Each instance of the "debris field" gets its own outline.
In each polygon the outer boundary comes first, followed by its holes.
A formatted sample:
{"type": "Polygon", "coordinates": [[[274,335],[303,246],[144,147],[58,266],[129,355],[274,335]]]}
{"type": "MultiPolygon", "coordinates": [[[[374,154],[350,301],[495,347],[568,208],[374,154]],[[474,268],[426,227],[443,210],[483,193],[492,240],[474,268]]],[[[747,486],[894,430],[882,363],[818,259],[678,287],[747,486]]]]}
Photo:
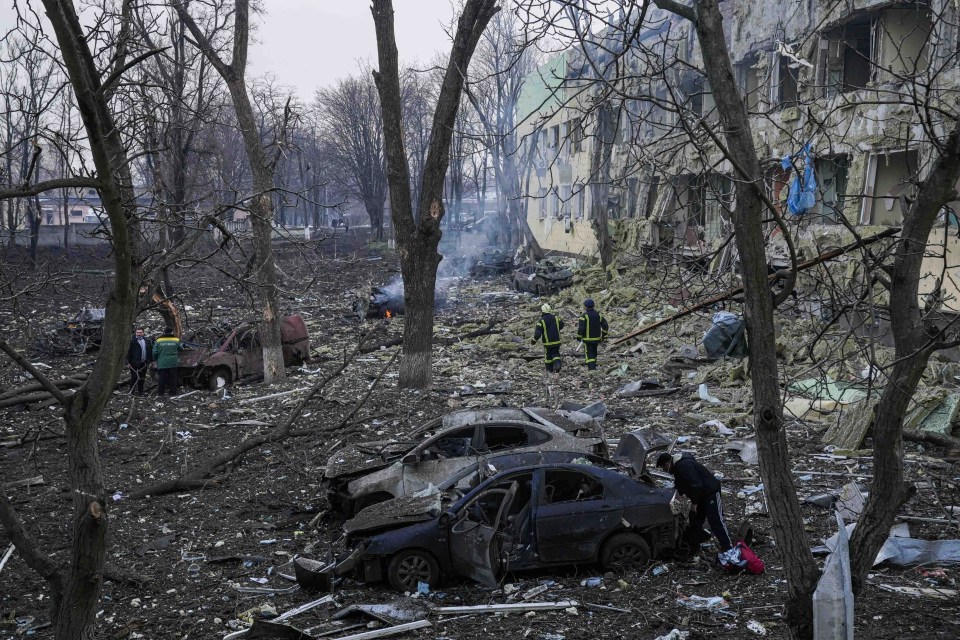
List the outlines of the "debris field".
{"type": "MultiPolygon", "coordinates": [[[[353,247],[278,250],[284,274],[310,274],[286,283],[282,312],[301,314],[310,333],[311,361],[289,369],[286,382],[269,387],[245,380],[217,390],[181,387],[178,398],[132,397],[122,379],[103,416],[100,445],[110,497],[108,568],[98,615],[103,638],[361,638],[388,637],[470,639],[496,636],[550,640],[585,638],[786,638],[782,561],[773,542],[753,442],[748,360],[706,358],[700,342],[717,308],[670,323],[630,343],[601,345],[598,371],[587,374],[573,334],[583,297],[593,297],[616,338],[682,308],[643,284],[651,276],[643,265],[622,267],[611,283],[598,268],[576,267],[572,286],[541,298],[515,290],[512,273],[444,279],[445,304],[437,311],[432,388],[426,392],[398,390],[396,359],[404,317],[360,319],[355,302],[399,278],[395,253],[370,250],[358,240],[353,247]],[[320,560],[345,552],[341,517],[329,505],[322,475],[329,455],[355,441],[398,439],[444,413],[466,408],[583,405],[599,401],[606,405],[605,437],[612,442],[633,429],[654,428],[722,476],[726,520],[732,531],[748,519],[757,535],[752,548],[767,563],[764,575],[729,575],[714,565],[711,546],[689,561],[656,561],[642,571],[614,574],[593,566],[508,575],[496,590],[459,578],[412,595],[346,580],[329,593],[307,591],[296,582],[294,558],[320,560]],[[263,442],[186,489],[146,496],[148,488],[192,473],[213,455],[272,432],[317,383],[329,377],[281,440],[263,442]],[[543,347],[530,343],[543,300],[565,319],[562,371],[556,379],[544,375],[543,347]]],[[[855,521],[871,482],[869,416],[863,416],[871,371],[862,376],[854,357],[827,371],[812,365],[805,352],[819,326],[800,307],[787,305],[780,326],[780,359],[793,469],[810,543],[825,558],[837,539],[836,504],[847,526],[855,521]]],[[[917,490],[904,508],[882,562],[875,567],[855,608],[858,633],[879,638],[954,638],[960,635],[960,552],[950,541],[960,538],[960,452],[934,444],[906,442],[906,474],[917,490]]],[[[31,385],[22,371],[5,359],[0,364],[0,485],[40,544],[57,558],[66,557],[71,517],[58,408],[12,391],[31,385]]],[[[0,310],[0,332],[54,379],[82,376],[95,356],[82,349],[67,353],[50,349],[45,336],[83,307],[101,307],[109,284],[109,259],[89,254],[56,261],[59,278],[26,306],[0,310]]],[[[46,585],[0,537],[0,638],[45,637],[51,632],[46,585]]],[[[250,320],[248,299],[209,267],[172,273],[188,333],[250,320]]],[[[960,397],[952,364],[933,364],[906,428],[949,436],[957,422],[960,397]]],[[[139,318],[153,337],[163,328],[161,318],[148,312],[139,318]]]]}

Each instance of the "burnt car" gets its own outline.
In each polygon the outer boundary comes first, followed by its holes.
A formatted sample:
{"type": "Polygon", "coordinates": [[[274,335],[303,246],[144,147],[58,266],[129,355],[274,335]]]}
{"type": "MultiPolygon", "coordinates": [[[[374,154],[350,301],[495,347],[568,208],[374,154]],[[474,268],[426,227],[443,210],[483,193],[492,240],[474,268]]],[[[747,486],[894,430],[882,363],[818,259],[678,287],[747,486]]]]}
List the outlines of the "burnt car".
{"type": "Polygon", "coordinates": [[[568,268],[549,260],[543,260],[536,264],[526,265],[517,269],[514,273],[513,280],[514,288],[518,291],[533,293],[537,296],[555,292],[570,286],[573,281],[573,272],[568,268]]]}
{"type": "MultiPolygon", "coordinates": [[[[405,314],[405,305],[404,292],[402,282],[381,287],[377,286],[371,287],[369,296],[365,297],[361,294],[354,299],[353,310],[360,320],[367,319],[390,318],[405,314]]],[[[446,304],[446,292],[439,288],[435,292],[435,308],[439,309],[446,304]]]]}
{"type": "Polygon", "coordinates": [[[355,540],[355,549],[345,562],[359,579],[372,583],[386,578],[397,591],[416,591],[420,582],[436,587],[445,576],[466,576],[488,587],[496,587],[507,570],[518,571],[577,564],[598,564],[606,570],[642,569],[651,559],[674,550],[681,524],[674,505],[675,490],[656,487],[648,478],[634,478],[612,469],[584,464],[549,464],[510,470],[488,479],[432,519],[355,540]]]}
{"type": "Polygon", "coordinates": [[[324,476],[329,481],[328,496],[332,506],[350,514],[368,506],[437,486],[464,469],[493,456],[509,452],[514,453],[553,451],[606,454],[606,445],[601,424],[591,416],[576,411],[551,411],[546,409],[497,407],[488,409],[456,411],[428,423],[406,440],[367,442],[346,447],[328,459],[324,476]]]}
{"type": "Polygon", "coordinates": [[[78,351],[83,351],[101,345],[103,326],[106,315],[106,309],[83,307],[73,318],[62,323],[61,332],[66,335],[78,351]]]}
{"type": "MultiPolygon", "coordinates": [[[[236,327],[210,349],[191,347],[181,353],[178,365],[178,376],[182,382],[216,390],[242,378],[255,376],[263,373],[263,353],[258,323],[247,322],[236,327]]],[[[282,318],[280,327],[283,358],[285,366],[294,366],[309,360],[310,348],[308,331],[301,315],[292,315],[282,318]]]]}
{"type": "Polygon", "coordinates": [[[514,260],[511,255],[497,248],[489,248],[482,251],[479,259],[473,267],[471,271],[473,276],[497,275],[509,272],[514,268],[514,260]]]}

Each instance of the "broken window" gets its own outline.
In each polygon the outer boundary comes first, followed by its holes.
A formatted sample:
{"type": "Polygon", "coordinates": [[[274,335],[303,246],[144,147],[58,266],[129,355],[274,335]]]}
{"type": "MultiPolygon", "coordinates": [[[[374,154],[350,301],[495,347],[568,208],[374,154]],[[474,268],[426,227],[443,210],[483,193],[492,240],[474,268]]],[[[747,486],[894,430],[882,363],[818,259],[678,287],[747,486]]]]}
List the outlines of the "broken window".
{"type": "Polygon", "coordinates": [[[821,218],[820,222],[837,223],[842,215],[844,200],[847,190],[849,163],[849,156],[844,154],[832,157],[818,158],[816,162],[815,174],[818,182],[817,204],[812,213],[818,213],[821,218]]]}
{"type": "Polygon", "coordinates": [[[914,5],[889,8],[882,13],[879,40],[881,66],[895,76],[911,76],[926,70],[928,62],[927,49],[933,27],[930,8],[920,3],[914,5]]]}
{"type": "Polygon", "coordinates": [[[654,175],[651,179],[648,189],[646,205],[646,209],[644,214],[644,218],[649,219],[653,216],[655,206],[659,193],[660,175],[654,175]]]}
{"type": "Polygon", "coordinates": [[[729,218],[729,211],[732,207],[733,193],[732,182],[725,176],[718,174],[699,174],[688,178],[686,187],[678,195],[678,201],[686,210],[686,218],[687,228],[685,244],[696,246],[701,239],[708,241],[721,237],[725,223],[729,218]],[[695,238],[688,232],[698,227],[702,229],[703,235],[695,238]]]}
{"type": "Polygon", "coordinates": [[[782,55],[778,55],[777,72],[777,76],[775,84],[776,90],[776,104],[779,109],[785,109],[796,105],[798,101],[798,95],[799,87],[798,83],[799,65],[787,57],[782,55]]]}
{"type": "Polygon", "coordinates": [[[577,203],[575,219],[580,220],[585,219],[586,215],[585,194],[586,189],[584,188],[580,188],[577,197],[577,203]]]}
{"type": "Polygon", "coordinates": [[[559,147],[560,141],[560,125],[556,125],[551,127],[549,131],[549,146],[551,149],[555,149],[559,147]]]}
{"type": "Polygon", "coordinates": [[[584,130],[583,130],[581,118],[576,118],[571,121],[569,127],[570,127],[571,147],[573,153],[579,153],[583,151],[584,130]]]}
{"type": "Polygon", "coordinates": [[[639,178],[632,177],[627,179],[627,192],[626,217],[630,218],[636,216],[636,210],[639,197],[639,178]]]}
{"type": "Polygon", "coordinates": [[[932,29],[930,8],[923,3],[912,3],[887,8],[869,15],[862,15],[824,33],[821,41],[820,78],[828,96],[863,88],[883,74],[880,79],[915,74],[925,70],[928,63],[927,49],[932,29]]]}
{"type": "Polygon", "coordinates": [[[748,111],[756,111],[762,108],[762,92],[759,71],[757,67],[759,60],[759,54],[752,54],[745,59],[742,63],[737,66],[738,83],[740,91],[748,111]]]}
{"type": "Polygon", "coordinates": [[[517,426],[483,426],[483,440],[479,450],[484,453],[500,450],[526,446],[529,442],[529,435],[525,428],[517,426]]]}
{"type": "Polygon", "coordinates": [[[560,214],[561,217],[565,217],[571,215],[572,204],[571,201],[571,185],[561,185],[559,188],[560,214]]]}
{"type": "Polygon", "coordinates": [[[599,480],[587,474],[569,470],[546,470],[544,484],[544,504],[551,504],[574,501],[603,499],[603,485],[599,480]]]}
{"type": "Polygon", "coordinates": [[[474,433],[474,426],[461,428],[448,433],[426,446],[422,452],[421,459],[426,460],[432,460],[466,456],[472,453],[472,444],[474,433]]]}
{"type": "Polygon", "coordinates": [[[537,198],[538,212],[538,219],[543,220],[547,218],[547,204],[546,200],[547,192],[546,188],[540,188],[538,194],[537,198]]]}
{"type": "Polygon", "coordinates": [[[903,219],[903,209],[915,192],[914,180],[919,170],[917,150],[910,150],[872,155],[868,160],[864,195],[861,212],[861,222],[865,224],[886,225],[894,226],[901,223],[903,219]]]}

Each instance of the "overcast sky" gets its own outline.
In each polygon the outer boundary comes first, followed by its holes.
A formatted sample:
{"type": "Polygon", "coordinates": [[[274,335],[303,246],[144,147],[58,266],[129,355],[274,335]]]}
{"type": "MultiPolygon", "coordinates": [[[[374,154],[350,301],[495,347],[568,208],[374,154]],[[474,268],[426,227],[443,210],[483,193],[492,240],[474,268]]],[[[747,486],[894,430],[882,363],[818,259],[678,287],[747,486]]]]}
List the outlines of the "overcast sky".
{"type": "MultiPolygon", "coordinates": [[[[356,72],[358,59],[368,60],[375,66],[376,42],[369,0],[263,0],[266,14],[261,17],[256,39],[260,41],[250,50],[250,71],[254,76],[272,72],[282,84],[296,87],[301,98],[310,99],[317,88],[356,72]]],[[[449,0],[394,0],[396,38],[401,61],[410,63],[416,59],[427,63],[437,51],[449,52],[450,44],[444,25],[450,22],[453,14],[449,0]]]]}
{"type": "MultiPolygon", "coordinates": [[[[361,59],[376,63],[376,42],[369,0],[262,0],[265,11],[259,18],[249,57],[249,75],[255,76],[271,73],[283,84],[294,87],[302,99],[309,100],[316,89],[357,71],[357,61],[361,59]]],[[[453,11],[449,0],[394,0],[396,37],[401,61],[407,64],[416,60],[428,62],[436,51],[449,52],[450,44],[444,26],[452,20],[453,11]]],[[[0,29],[3,33],[14,24],[12,0],[0,0],[0,29]]],[[[32,4],[39,13],[43,11],[39,1],[33,0],[32,4]]]]}

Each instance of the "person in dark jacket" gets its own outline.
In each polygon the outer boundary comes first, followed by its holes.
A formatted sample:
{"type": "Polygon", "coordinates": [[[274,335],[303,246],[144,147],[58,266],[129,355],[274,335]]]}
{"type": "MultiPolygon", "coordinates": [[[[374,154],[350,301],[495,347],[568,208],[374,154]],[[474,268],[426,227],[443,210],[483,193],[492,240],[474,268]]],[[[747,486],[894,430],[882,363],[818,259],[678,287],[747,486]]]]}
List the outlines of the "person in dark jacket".
{"type": "Polygon", "coordinates": [[[542,340],[545,351],[545,366],[547,372],[559,373],[561,369],[561,357],[560,353],[561,339],[560,331],[564,326],[563,320],[553,314],[550,305],[545,303],[541,307],[542,314],[536,325],[533,344],[542,340]]]}
{"type": "Polygon", "coordinates": [[[589,370],[596,370],[598,344],[605,339],[608,333],[608,324],[606,319],[594,309],[594,300],[586,299],[583,304],[585,310],[578,323],[577,337],[585,346],[585,364],[589,370]]]}
{"type": "Polygon", "coordinates": [[[700,463],[691,454],[673,455],[664,452],[657,458],[657,467],[673,475],[676,491],[691,500],[691,507],[689,519],[691,531],[698,533],[703,531],[704,520],[708,522],[711,531],[718,541],[722,553],[733,547],[723,519],[720,482],[713,473],[700,463]]]}
{"type": "Polygon", "coordinates": [[[177,378],[179,358],[179,353],[184,348],[177,336],[168,328],[161,337],[156,340],[153,347],[153,355],[156,362],[158,377],[158,387],[157,396],[168,394],[172,396],[177,394],[178,383],[177,378]]]}
{"type": "Polygon", "coordinates": [[[127,363],[131,373],[131,391],[134,395],[143,396],[146,379],[149,366],[153,361],[153,345],[151,340],[146,337],[143,327],[137,327],[128,347],[127,363]]]}

